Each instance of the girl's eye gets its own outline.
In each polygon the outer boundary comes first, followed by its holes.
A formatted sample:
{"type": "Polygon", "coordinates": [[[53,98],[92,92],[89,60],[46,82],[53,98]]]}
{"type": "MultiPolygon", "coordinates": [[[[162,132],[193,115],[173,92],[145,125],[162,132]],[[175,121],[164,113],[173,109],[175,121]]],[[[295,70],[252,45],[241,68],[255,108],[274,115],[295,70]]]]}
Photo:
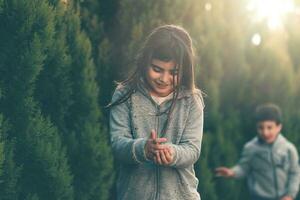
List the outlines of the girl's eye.
{"type": "Polygon", "coordinates": [[[157,67],[152,65],[152,69],[156,72],[161,72],[161,70],[157,67]]]}

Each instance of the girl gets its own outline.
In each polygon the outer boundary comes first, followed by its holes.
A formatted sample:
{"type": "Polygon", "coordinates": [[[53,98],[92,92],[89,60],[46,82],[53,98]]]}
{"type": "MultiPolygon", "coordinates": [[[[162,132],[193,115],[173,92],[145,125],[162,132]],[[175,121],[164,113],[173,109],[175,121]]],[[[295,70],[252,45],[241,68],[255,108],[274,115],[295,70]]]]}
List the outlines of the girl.
{"type": "Polygon", "coordinates": [[[173,25],[164,25],[153,30],[147,38],[136,60],[136,69],[132,75],[124,81],[119,83],[114,93],[110,105],[110,134],[113,153],[118,163],[117,200],[199,200],[200,196],[197,191],[198,181],[195,175],[193,164],[198,160],[200,153],[203,128],[203,110],[204,106],[201,91],[195,87],[194,79],[193,48],[191,39],[187,31],[181,27],[173,25]]]}

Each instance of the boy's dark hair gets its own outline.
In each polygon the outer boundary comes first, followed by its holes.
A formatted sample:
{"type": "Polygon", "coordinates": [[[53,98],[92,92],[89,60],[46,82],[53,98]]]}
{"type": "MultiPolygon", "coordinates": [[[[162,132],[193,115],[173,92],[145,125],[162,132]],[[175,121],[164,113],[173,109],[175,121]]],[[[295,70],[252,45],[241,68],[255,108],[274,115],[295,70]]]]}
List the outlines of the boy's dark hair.
{"type": "Polygon", "coordinates": [[[267,120],[274,121],[278,124],[281,124],[282,122],[282,113],[280,107],[272,103],[266,103],[268,104],[264,104],[257,107],[255,113],[255,119],[256,123],[264,121],[269,121],[267,120]]]}

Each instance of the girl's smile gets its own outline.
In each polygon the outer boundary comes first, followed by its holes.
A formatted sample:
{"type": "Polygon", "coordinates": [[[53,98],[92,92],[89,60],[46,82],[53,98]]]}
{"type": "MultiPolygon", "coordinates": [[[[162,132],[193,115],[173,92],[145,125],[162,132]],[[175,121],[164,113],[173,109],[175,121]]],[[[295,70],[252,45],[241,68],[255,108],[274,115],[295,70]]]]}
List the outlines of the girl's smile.
{"type": "Polygon", "coordinates": [[[166,89],[164,88],[168,87],[168,85],[160,84],[161,83],[156,83],[158,88],[162,89],[166,89]]]}

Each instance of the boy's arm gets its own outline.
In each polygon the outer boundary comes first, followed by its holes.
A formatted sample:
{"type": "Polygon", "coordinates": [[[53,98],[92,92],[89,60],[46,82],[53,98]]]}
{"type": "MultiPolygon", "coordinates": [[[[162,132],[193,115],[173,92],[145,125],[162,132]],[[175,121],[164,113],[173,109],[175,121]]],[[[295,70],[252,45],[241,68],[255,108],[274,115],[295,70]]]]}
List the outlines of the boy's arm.
{"type": "Polygon", "coordinates": [[[251,156],[250,147],[247,145],[245,145],[242,152],[241,157],[238,163],[233,167],[230,169],[232,170],[234,174],[233,177],[236,178],[241,178],[246,177],[250,170],[250,164],[251,156]]]}
{"type": "Polygon", "coordinates": [[[203,131],[203,112],[204,106],[203,101],[201,95],[196,93],[192,101],[187,121],[180,141],[178,145],[176,144],[169,144],[174,150],[174,155],[173,162],[169,166],[177,168],[184,168],[193,164],[197,161],[200,155],[201,150],[201,146],[203,131]]]}
{"type": "MultiPolygon", "coordinates": [[[[147,161],[145,154],[144,147],[147,140],[146,138],[142,138],[134,139],[132,137],[130,123],[130,111],[128,106],[126,102],[112,107],[110,111],[109,125],[110,131],[110,136],[113,154],[118,161],[123,162],[129,164],[136,164],[141,163],[147,161]]],[[[121,92],[116,90],[113,95],[112,100],[113,102],[120,98],[121,92]]]]}
{"type": "Polygon", "coordinates": [[[300,176],[299,159],[297,149],[293,146],[291,147],[289,151],[290,163],[290,168],[288,176],[288,182],[287,195],[290,196],[295,199],[299,190],[300,176]]]}

